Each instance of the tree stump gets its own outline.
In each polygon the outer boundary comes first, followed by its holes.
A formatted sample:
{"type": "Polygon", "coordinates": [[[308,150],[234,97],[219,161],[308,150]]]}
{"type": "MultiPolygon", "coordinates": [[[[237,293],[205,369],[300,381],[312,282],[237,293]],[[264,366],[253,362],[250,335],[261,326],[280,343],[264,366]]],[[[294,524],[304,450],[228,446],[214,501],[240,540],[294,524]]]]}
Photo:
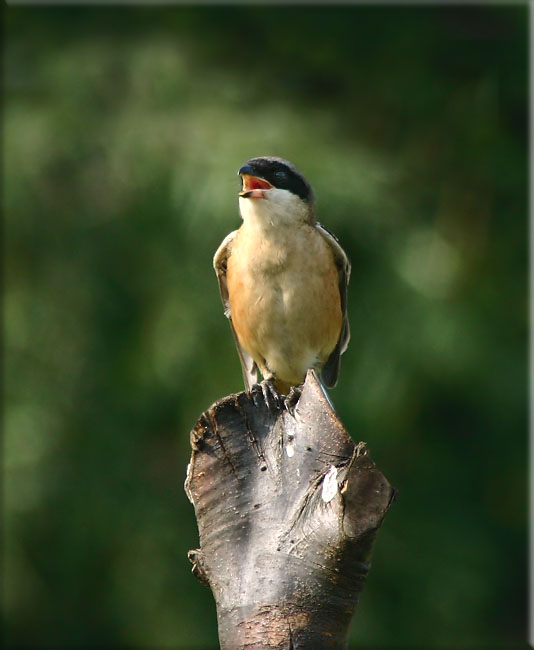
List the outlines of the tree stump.
{"type": "Polygon", "coordinates": [[[375,535],[394,497],[394,490],[370,459],[365,443],[354,444],[334,412],[313,370],[309,372],[295,409],[288,409],[282,396],[273,395],[264,384],[218,401],[200,417],[191,434],[192,455],[184,488],[195,508],[201,547],[188,553],[196,576],[211,587],[216,603],[221,650],[262,648],[277,649],[338,649],[346,647],[349,627],[370,566],[369,562],[375,535]]]}

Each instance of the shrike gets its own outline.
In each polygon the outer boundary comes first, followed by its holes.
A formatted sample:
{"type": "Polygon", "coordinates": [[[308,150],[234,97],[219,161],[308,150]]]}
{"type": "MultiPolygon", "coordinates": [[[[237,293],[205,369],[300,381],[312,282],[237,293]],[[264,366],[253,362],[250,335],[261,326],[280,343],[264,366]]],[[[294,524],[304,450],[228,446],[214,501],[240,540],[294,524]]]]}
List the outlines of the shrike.
{"type": "Polygon", "coordinates": [[[347,289],[350,273],[350,264],[345,253],[334,236],[315,220],[313,192],[309,183],[292,163],[278,157],[260,157],[251,159],[237,171],[243,181],[238,203],[243,224],[223,240],[213,259],[226,316],[230,321],[240,357],[246,390],[258,381],[257,370],[281,393],[285,395],[303,382],[308,368],[318,371],[325,386],[332,387],[337,383],[341,354],[346,350],[350,334],[347,312],[347,289]]]}

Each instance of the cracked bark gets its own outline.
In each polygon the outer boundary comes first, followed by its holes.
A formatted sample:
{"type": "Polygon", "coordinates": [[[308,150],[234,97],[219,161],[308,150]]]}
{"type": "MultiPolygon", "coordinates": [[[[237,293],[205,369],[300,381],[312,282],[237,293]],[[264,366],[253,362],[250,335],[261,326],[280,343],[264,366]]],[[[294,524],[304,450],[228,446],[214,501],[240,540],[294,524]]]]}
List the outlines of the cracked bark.
{"type": "Polygon", "coordinates": [[[328,402],[314,373],[310,371],[293,413],[260,386],[218,401],[202,415],[191,433],[192,455],[184,488],[193,504],[199,529],[200,548],[189,552],[194,574],[212,589],[216,603],[221,650],[244,648],[295,649],[345,649],[349,627],[370,566],[369,562],[376,533],[394,497],[394,489],[371,461],[365,443],[354,444],[328,402]]]}

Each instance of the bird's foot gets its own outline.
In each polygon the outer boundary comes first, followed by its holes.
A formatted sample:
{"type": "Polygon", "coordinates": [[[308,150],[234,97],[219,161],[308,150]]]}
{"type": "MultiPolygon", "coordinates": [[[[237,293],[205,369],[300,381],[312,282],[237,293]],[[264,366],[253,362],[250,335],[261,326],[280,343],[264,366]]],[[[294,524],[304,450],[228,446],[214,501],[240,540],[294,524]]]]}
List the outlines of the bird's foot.
{"type": "Polygon", "coordinates": [[[295,418],[295,410],[302,393],[302,387],[300,386],[298,387],[292,386],[289,392],[284,399],[284,406],[291,416],[295,418]]]}
{"type": "Polygon", "coordinates": [[[277,390],[274,385],[273,381],[270,379],[264,379],[259,385],[261,389],[263,395],[264,401],[267,405],[270,411],[276,411],[280,410],[283,397],[277,390]]]}

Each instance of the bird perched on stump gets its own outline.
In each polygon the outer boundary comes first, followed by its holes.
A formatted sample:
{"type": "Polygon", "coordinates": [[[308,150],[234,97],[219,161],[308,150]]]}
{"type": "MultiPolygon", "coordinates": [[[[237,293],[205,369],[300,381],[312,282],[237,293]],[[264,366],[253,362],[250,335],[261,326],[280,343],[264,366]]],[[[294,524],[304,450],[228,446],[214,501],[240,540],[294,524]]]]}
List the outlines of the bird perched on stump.
{"type": "Polygon", "coordinates": [[[283,395],[303,382],[308,368],[320,371],[324,386],[332,387],[336,384],[339,370],[340,356],[346,349],[349,338],[349,326],[347,314],[347,286],[350,274],[350,262],[335,237],[316,221],[313,192],[309,183],[292,163],[278,157],[257,157],[249,160],[237,171],[243,181],[238,203],[243,224],[223,240],[214,257],[214,264],[226,316],[230,319],[242,366],[245,386],[248,391],[258,381],[257,370],[283,395]]]}

